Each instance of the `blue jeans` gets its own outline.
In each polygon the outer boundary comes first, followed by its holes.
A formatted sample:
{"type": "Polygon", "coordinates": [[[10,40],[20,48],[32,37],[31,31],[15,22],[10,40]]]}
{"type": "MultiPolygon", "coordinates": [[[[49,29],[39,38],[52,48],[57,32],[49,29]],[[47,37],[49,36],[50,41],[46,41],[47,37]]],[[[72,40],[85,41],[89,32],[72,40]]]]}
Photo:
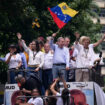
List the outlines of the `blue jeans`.
{"type": "Polygon", "coordinates": [[[43,83],[45,90],[48,89],[49,85],[51,84],[53,80],[52,69],[46,69],[48,70],[44,70],[43,69],[42,74],[43,83]]]}
{"type": "Polygon", "coordinates": [[[32,74],[37,74],[41,81],[42,81],[42,70],[40,69],[39,71],[35,72],[36,67],[29,67],[26,69],[30,70],[34,70],[32,71],[27,71],[27,77],[31,76],[29,75],[32,74]]]}
{"type": "Polygon", "coordinates": [[[10,83],[12,84],[16,83],[15,78],[15,72],[14,71],[10,71],[10,83]]]}
{"type": "Polygon", "coordinates": [[[53,72],[53,79],[54,79],[60,76],[63,76],[64,79],[67,80],[67,74],[65,68],[67,67],[64,65],[59,65],[61,66],[55,65],[53,65],[52,74],[53,72]]]}
{"type": "Polygon", "coordinates": [[[19,71],[15,69],[10,69],[9,74],[10,75],[9,78],[9,82],[12,84],[16,83],[15,76],[17,76],[19,74],[23,75],[23,72],[21,71],[19,71]]]}
{"type": "MultiPolygon", "coordinates": [[[[34,74],[38,76],[42,83],[42,80],[42,69],[38,70],[40,71],[35,72],[36,67],[29,67],[26,69],[30,70],[34,70],[32,71],[27,71],[27,78],[29,78],[31,74],[35,75],[34,74]]],[[[41,88],[41,92],[43,96],[45,92],[43,85],[44,84],[42,84],[41,88]]]]}

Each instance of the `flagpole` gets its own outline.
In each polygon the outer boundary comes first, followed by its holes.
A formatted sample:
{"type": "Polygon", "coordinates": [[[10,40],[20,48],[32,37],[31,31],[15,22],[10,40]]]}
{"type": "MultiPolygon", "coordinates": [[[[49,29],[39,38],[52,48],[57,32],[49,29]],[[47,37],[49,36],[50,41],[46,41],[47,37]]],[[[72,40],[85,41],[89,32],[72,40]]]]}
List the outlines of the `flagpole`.
{"type": "Polygon", "coordinates": [[[58,31],[56,33],[57,35],[60,31],[60,30],[59,28],[58,31]]]}

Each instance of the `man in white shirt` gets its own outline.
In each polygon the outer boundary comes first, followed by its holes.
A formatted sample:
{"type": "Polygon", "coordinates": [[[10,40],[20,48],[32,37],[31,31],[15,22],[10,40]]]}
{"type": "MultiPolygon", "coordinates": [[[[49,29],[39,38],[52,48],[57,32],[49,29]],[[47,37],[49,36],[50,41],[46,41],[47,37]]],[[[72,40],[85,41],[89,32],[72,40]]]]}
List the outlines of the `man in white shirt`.
{"type": "Polygon", "coordinates": [[[49,88],[47,87],[52,83],[53,77],[52,73],[53,59],[53,51],[50,50],[50,46],[49,43],[45,43],[44,46],[45,53],[44,56],[44,61],[42,74],[43,80],[43,82],[45,90],[49,88]]]}

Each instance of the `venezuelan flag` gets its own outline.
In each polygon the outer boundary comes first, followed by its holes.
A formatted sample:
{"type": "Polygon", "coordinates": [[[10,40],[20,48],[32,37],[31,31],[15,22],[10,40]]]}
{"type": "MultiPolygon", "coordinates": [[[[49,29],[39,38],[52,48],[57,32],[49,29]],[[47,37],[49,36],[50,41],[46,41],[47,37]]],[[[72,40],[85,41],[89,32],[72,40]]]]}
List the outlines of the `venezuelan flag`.
{"type": "Polygon", "coordinates": [[[79,11],[76,11],[70,8],[69,7],[64,1],[63,3],[61,3],[58,5],[52,8],[48,8],[48,9],[50,12],[51,16],[52,16],[54,21],[57,25],[59,29],[60,29],[65,26],[68,21],[72,19],[71,18],[75,16],[78,12],[79,11]]]}

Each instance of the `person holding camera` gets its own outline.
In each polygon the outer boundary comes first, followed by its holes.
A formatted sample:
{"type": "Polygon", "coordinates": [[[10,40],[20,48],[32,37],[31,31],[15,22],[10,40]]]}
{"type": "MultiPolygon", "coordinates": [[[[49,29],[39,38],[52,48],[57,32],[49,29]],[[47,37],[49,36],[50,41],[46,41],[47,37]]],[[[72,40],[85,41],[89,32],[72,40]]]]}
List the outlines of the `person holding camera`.
{"type": "Polygon", "coordinates": [[[70,93],[68,89],[67,90],[67,85],[65,80],[61,77],[56,79],[55,80],[53,83],[50,88],[54,96],[55,95],[57,99],[56,105],[69,105],[69,95],[70,93]],[[64,88],[62,91],[62,93],[59,93],[59,92],[54,89],[56,88],[54,88],[58,81],[59,82],[61,80],[63,82],[64,88]]]}

